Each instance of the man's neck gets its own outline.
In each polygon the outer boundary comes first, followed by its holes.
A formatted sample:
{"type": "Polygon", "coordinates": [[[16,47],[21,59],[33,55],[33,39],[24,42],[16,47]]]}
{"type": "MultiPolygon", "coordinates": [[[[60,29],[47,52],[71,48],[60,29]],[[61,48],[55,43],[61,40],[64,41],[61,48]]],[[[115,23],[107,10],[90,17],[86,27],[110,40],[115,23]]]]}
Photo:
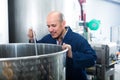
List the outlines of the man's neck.
{"type": "Polygon", "coordinates": [[[62,42],[62,41],[64,38],[67,32],[67,28],[65,28],[62,34],[57,40],[57,41],[62,42]]]}

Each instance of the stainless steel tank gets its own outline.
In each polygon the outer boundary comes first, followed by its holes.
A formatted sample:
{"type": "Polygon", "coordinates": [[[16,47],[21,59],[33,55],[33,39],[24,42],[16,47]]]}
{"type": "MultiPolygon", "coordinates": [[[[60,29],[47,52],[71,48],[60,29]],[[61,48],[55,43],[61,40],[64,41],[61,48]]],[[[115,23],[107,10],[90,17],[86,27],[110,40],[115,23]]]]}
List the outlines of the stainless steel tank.
{"type": "Polygon", "coordinates": [[[9,20],[9,42],[12,43],[23,43],[28,42],[28,39],[27,34],[28,28],[31,28],[32,27],[36,33],[37,40],[38,39],[39,39],[48,33],[48,30],[46,24],[47,26],[46,22],[46,18],[49,12],[53,10],[55,10],[63,12],[64,6],[65,1],[63,0],[56,0],[58,1],[54,0],[8,0],[8,8],[9,12],[8,10],[9,20]]]}
{"type": "Polygon", "coordinates": [[[51,44],[47,44],[37,43],[37,54],[36,51],[34,43],[11,43],[9,44],[0,44],[0,80],[65,80],[65,56],[67,49],[66,50],[62,50],[62,47],[57,45],[51,44]]]}

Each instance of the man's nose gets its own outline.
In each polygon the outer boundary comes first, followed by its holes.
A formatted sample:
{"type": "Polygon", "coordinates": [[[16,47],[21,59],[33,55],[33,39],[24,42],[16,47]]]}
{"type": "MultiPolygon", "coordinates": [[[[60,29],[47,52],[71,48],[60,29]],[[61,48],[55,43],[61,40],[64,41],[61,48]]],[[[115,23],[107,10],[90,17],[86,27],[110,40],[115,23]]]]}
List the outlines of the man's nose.
{"type": "Polygon", "coordinates": [[[51,27],[49,27],[49,32],[52,32],[53,30],[53,28],[51,27]]]}

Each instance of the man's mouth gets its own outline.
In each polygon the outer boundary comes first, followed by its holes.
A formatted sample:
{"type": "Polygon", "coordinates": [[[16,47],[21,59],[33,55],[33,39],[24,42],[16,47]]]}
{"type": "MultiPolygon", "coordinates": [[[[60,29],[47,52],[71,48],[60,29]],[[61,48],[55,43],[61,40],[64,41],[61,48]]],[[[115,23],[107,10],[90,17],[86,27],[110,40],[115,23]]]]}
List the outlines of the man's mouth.
{"type": "Polygon", "coordinates": [[[49,33],[53,36],[56,34],[53,32],[49,33]]]}

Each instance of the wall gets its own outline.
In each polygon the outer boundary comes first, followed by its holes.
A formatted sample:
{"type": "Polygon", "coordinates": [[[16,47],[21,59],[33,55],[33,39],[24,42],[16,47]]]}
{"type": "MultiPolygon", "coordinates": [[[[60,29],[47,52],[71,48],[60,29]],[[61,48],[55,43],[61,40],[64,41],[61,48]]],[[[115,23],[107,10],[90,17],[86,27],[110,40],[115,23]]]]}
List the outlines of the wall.
{"type": "Polygon", "coordinates": [[[6,10],[8,10],[7,6],[8,8],[7,1],[8,0],[0,0],[0,43],[8,43],[9,42],[8,39],[8,11],[6,10]]]}
{"type": "MultiPolygon", "coordinates": [[[[110,27],[115,26],[119,26],[120,24],[120,4],[113,3],[107,0],[86,0],[85,8],[86,14],[86,18],[87,22],[88,22],[93,19],[95,19],[100,20],[101,24],[100,23],[100,27],[97,31],[93,31],[89,30],[91,34],[92,40],[94,42],[109,42],[111,37],[110,31],[110,27]]],[[[70,25],[74,30],[75,28],[75,32],[77,29],[77,31],[81,29],[79,27],[81,26],[76,25],[79,23],[77,23],[79,19],[80,14],[81,16],[80,11],[80,7],[78,3],[78,0],[69,0],[69,3],[68,0],[65,0],[65,14],[66,12],[65,16],[67,21],[67,25],[70,25]]]]}
{"type": "Polygon", "coordinates": [[[96,19],[100,20],[101,22],[100,29],[97,31],[92,31],[92,33],[94,36],[95,38],[96,36],[96,40],[94,38],[94,41],[98,41],[96,42],[101,41],[110,41],[110,27],[115,26],[119,26],[120,24],[120,9],[119,11],[120,7],[120,4],[113,3],[106,0],[87,0],[87,20],[90,21],[90,20],[95,18],[96,19]]]}

